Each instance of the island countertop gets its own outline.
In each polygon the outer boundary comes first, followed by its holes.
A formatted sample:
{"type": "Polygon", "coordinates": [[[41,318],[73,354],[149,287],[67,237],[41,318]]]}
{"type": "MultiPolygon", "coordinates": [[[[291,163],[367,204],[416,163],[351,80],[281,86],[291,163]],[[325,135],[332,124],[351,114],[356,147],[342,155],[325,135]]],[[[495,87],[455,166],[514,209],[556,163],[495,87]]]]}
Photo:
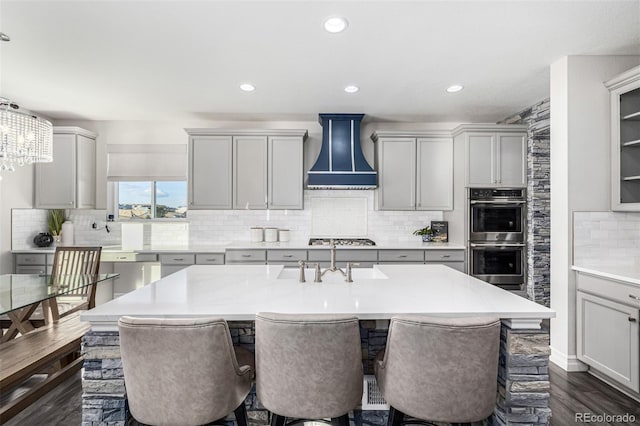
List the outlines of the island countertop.
{"type": "Polygon", "coordinates": [[[492,316],[519,323],[522,328],[538,328],[541,319],[555,317],[555,311],[443,265],[375,265],[373,269],[354,269],[354,283],[346,283],[339,273],[329,273],[323,277],[324,283],[314,283],[312,277],[305,283],[298,282],[296,269],[285,269],[280,265],[230,265],[218,266],[196,265],[179,271],[153,283],[92,309],[81,313],[81,320],[90,322],[95,329],[110,329],[115,327],[119,317],[125,315],[166,318],[173,317],[196,317],[213,316],[232,321],[254,320],[256,312],[307,313],[335,313],[352,314],[363,320],[384,320],[401,313],[415,313],[438,316],[492,316]],[[372,275],[367,278],[357,278],[366,273],[372,275]]]}

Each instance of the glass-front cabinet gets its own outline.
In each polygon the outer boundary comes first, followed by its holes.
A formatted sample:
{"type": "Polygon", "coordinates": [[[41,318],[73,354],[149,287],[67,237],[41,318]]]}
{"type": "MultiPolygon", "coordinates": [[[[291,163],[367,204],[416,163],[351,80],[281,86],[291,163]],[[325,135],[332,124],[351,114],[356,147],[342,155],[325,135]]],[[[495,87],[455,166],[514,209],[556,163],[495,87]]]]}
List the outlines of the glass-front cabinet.
{"type": "Polygon", "coordinates": [[[612,194],[611,207],[613,211],[640,211],[640,66],[627,71],[606,83],[611,95],[611,148],[612,194]]]}

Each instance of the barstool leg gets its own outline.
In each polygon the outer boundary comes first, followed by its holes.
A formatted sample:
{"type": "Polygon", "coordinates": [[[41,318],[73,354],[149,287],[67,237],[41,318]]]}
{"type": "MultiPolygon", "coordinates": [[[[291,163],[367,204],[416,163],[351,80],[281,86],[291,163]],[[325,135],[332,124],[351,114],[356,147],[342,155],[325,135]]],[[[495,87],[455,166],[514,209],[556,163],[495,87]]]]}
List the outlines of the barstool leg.
{"type": "Polygon", "coordinates": [[[238,426],[247,426],[247,416],[246,407],[244,401],[240,402],[242,403],[234,410],[234,412],[236,420],[238,426]]]}
{"type": "Polygon", "coordinates": [[[405,415],[400,411],[390,406],[388,421],[387,426],[401,426],[402,423],[405,415]]]}
{"type": "Polygon", "coordinates": [[[272,413],[271,422],[271,426],[284,426],[285,424],[286,418],[285,416],[281,416],[274,413],[272,413]]]}

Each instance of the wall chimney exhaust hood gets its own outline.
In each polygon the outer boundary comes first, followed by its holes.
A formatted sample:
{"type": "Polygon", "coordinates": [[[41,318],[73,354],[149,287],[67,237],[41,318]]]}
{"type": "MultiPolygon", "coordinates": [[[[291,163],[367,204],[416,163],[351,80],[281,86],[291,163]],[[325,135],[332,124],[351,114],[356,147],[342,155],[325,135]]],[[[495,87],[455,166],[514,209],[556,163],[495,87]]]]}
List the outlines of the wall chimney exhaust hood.
{"type": "Polygon", "coordinates": [[[323,129],[322,145],[320,153],[314,165],[308,172],[308,189],[376,189],[377,173],[367,162],[363,154],[360,142],[360,123],[365,114],[319,114],[319,121],[323,129]]]}

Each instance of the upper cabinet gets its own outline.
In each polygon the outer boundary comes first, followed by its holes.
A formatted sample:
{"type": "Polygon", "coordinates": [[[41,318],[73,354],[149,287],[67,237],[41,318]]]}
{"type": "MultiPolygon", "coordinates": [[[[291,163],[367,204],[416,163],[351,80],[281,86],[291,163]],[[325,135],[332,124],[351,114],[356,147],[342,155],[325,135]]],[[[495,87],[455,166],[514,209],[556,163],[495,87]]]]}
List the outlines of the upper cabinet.
{"type": "Polygon", "coordinates": [[[186,129],[189,135],[189,209],[303,209],[303,143],[307,136],[307,130],[232,130],[210,129],[186,129]]]}
{"type": "Polygon", "coordinates": [[[53,163],[36,163],[35,168],[35,207],[47,209],[60,208],[95,208],[96,170],[96,134],[77,127],[53,127],[53,163]]]}
{"type": "Polygon", "coordinates": [[[377,195],[378,210],[453,210],[453,141],[448,133],[438,132],[399,132],[379,131],[370,136],[376,144],[375,152],[379,183],[377,195]]]}
{"type": "Polygon", "coordinates": [[[611,181],[612,190],[611,209],[615,211],[640,211],[640,66],[628,71],[605,83],[610,91],[611,99],[611,170],[612,174],[611,181]]]}
{"type": "Polygon", "coordinates": [[[525,187],[527,183],[527,170],[526,166],[527,156],[527,126],[519,125],[497,125],[471,124],[458,126],[453,133],[455,138],[463,138],[465,146],[465,182],[467,187],[525,187]]]}

